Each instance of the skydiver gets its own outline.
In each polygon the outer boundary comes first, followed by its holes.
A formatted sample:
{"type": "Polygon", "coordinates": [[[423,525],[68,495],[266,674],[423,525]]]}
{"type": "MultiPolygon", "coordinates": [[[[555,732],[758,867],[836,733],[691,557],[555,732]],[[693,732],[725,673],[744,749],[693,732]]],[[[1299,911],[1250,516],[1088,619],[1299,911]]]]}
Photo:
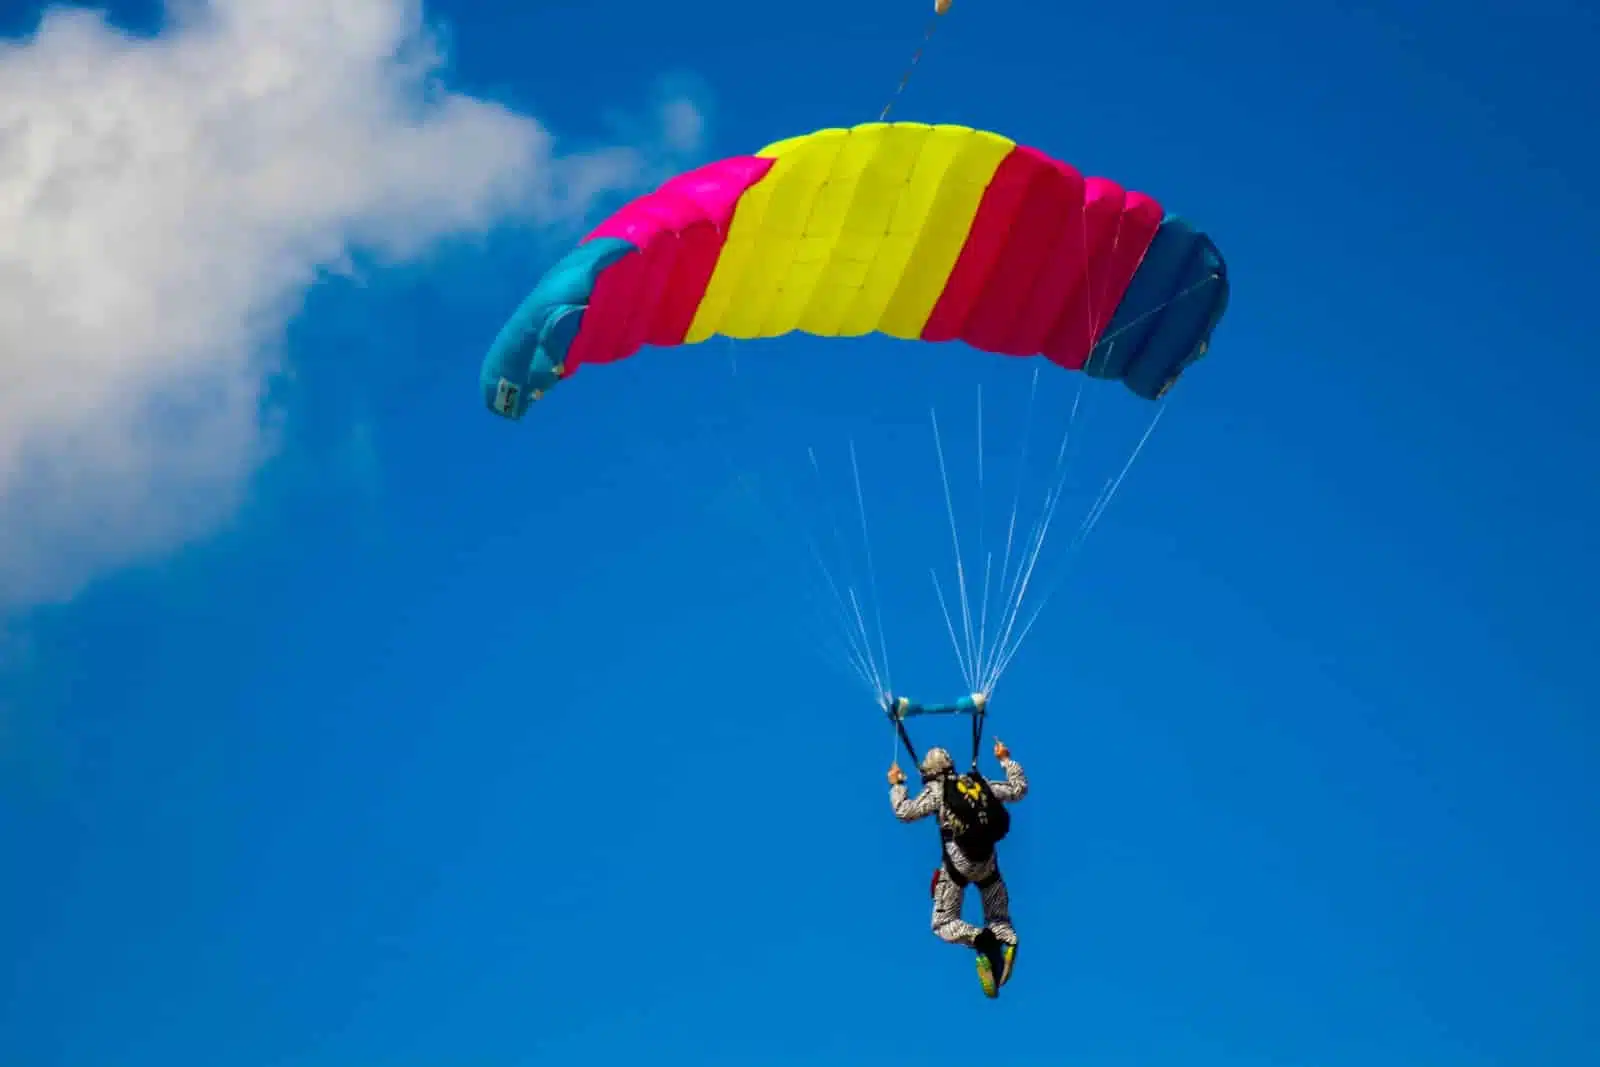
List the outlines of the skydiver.
{"type": "Polygon", "coordinates": [[[937,813],[941,843],[942,862],[936,870],[931,887],[934,902],[931,922],[932,932],[942,940],[974,949],[978,953],[977,968],[984,993],[992,999],[1009,980],[1014,964],[1018,940],[1010,919],[1008,890],[999,868],[995,844],[982,833],[961,825],[962,819],[951,811],[965,812],[988,803],[983,793],[1004,805],[1020,800],[1029,790],[1024,770],[998,738],[992,751],[1007,775],[1004,783],[990,783],[976,775],[957,776],[949,751],[936,747],[928,750],[919,767],[924,786],[917,798],[908,798],[905,775],[895,762],[889,770],[890,800],[895,815],[901,822],[912,822],[937,813]],[[979,887],[985,924],[980,928],[962,920],[965,887],[970,883],[979,887]],[[946,788],[956,788],[960,783],[967,787],[953,795],[954,805],[945,799],[946,788]]]}

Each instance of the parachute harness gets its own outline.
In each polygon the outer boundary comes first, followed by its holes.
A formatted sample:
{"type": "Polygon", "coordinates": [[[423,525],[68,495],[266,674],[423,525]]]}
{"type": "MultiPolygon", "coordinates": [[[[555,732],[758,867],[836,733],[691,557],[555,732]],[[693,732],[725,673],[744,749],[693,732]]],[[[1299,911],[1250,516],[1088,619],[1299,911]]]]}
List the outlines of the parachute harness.
{"type": "Polygon", "coordinates": [[[934,714],[965,714],[970,716],[972,749],[971,754],[971,767],[973,774],[978,771],[980,749],[987,710],[987,697],[983,694],[977,693],[950,704],[942,705],[923,705],[904,698],[885,697],[884,705],[886,714],[894,726],[900,740],[915,765],[921,760],[905,726],[905,718],[934,714]]]}

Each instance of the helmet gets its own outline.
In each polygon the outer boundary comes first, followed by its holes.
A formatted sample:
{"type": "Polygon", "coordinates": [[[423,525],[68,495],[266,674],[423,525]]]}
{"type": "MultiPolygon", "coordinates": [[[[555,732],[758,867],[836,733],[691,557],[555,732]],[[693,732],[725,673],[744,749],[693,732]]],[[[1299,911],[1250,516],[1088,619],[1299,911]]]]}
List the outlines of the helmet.
{"type": "Polygon", "coordinates": [[[928,750],[919,766],[922,777],[928,780],[953,771],[953,761],[948,751],[940,747],[935,747],[928,750]]]}

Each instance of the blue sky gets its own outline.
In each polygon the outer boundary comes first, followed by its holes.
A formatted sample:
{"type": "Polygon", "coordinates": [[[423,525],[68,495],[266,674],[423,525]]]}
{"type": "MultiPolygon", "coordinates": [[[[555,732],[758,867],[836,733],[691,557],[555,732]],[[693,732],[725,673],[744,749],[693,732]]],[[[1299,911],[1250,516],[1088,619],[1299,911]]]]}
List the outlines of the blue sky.
{"type": "MultiPolygon", "coordinates": [[[[1028,392],[1028,366],[951,347],[806,340],[647,353],[620,368],[591,368],[518,426],[482,411],[475,380],[484,346],[566,237],[519,227],[447,246],[421,264],[315,288],[290,329],[281,446],[227,527],[14,623],[1,684],[0,1062],[25,1067],[508,1067],[559,1062],[838,1066],[978,1054],[1031,1065],[1235,1067],[1563,1067],[1600,1061],[1600,921],[1597,917],[1596,623],[1593,285],[1600,231],[1595,12],[1574,1],[1530,0],[1502,12],[1431,2],[1125,6],[957,1],[895,116],[985,126],[1153,194],[1213,232],[1229,261],[1235,296],[1209,357],[1185,378],[1114,504],[1070,561],[1063,533],[1045,551],[1068,577],[999,686],[991,721],[1034,780],[1004,853],[1023,948],[1016,979],[995,1004],[981,998],[968,958],[927,932],[933,831],[896,825],[883,794],[892,737],[856,683],[817,651],[803,608],[808,591],[806,446],[816,446],[835,501],[850,506],[846,442],[859,453],[895,684],[935,700],[961,691],[926,569],[952,560],[927,413],[938,408],[966,530],[977,530],[975,392],[983,387],[992,541],[1028,392]],[[709,810],[716,838],[697,853],[677,830],[691,810],[709,810]]],[[[749,151],[793,133],[875,119],[922,26],[922,3],[617,3],[601,19],[585,4],[431,3],[449,38],[451,86],[526,110],[580,147],[664,85],[692,94],[708,121],[698,160],[749,151]]],[[[1085,391],[1085,497],[1138,435],[1147,412],[1109,386],[1085,391]]],[[[1039,388],[1040,449],[1078,383],[1047,371],[1039,388]]],[[[112,8],[127,25],[150,30],[151,10],[112,8]]]]}

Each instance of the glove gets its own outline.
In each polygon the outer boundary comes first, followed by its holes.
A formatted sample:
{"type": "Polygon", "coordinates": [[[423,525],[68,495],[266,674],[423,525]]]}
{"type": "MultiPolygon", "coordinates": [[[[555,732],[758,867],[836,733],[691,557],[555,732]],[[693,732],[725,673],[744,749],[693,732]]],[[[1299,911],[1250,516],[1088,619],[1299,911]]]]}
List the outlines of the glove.
{"type": "Polygon", "coordinates": [[[887,775],[887,779],[891,785],[903,785],[906,780],[906,776],[898,766],[897,762],[892,763],[887,775]]]}
{"type": "Polygon", "coordinates": [[[1006,760],[1010,758],[1010,751],[1000,739],[995,738],[993,753],[997,760],[1006,760]]]}

